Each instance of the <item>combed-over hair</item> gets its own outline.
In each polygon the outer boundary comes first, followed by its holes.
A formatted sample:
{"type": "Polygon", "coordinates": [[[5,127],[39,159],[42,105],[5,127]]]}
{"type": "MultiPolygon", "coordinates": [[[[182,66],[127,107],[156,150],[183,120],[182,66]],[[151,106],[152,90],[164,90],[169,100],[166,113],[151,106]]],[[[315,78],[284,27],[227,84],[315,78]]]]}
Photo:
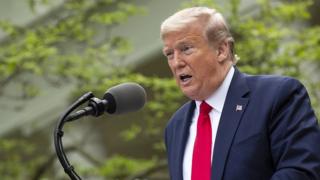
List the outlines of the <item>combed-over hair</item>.
{"type": "Polygon", "coordinates": [[[206,7],[194,7],[181,10],[169,17],[161,24],[160,33],[161,38],[163,39],[167,33],[180,30],[186,28],[196,21],[203,23],[204,27],[204,37],[208,40],[209,44],[214,46],[218,45],[224,41],[227,41],[230,51],[230,56],[233,62],[236,63],[234,48],[234,39],[231,34],[229,30],[228,26],[224,18],[221,13],[217,12],[215,9],[211,9],[206,7]]]}

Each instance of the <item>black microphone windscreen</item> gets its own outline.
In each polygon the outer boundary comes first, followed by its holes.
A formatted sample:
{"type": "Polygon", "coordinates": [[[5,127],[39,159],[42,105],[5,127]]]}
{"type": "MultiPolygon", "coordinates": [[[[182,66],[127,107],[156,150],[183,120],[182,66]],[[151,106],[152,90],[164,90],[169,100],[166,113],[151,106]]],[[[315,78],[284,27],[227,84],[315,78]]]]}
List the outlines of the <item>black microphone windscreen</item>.
{"type": "Polygon", "coordinates": [[[108,102],[108,107],[106,111],[111,114],[120,114],[128,112],[136,111],[142,108],[144,105],[146,101],[146,93],[143,87],[136,83],[129,82],[127,83],[123,83],[113,87],[107,90],[104,96],[104,97],[108,102]]]}

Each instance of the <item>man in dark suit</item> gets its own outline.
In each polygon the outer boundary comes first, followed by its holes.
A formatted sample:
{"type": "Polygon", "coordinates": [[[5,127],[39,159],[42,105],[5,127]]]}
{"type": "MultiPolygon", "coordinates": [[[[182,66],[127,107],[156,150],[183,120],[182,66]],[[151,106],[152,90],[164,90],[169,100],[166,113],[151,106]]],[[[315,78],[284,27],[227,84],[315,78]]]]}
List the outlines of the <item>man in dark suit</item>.
{"type": "Polygon", "coordinates": [[[181,90],[191,101],[186,103],[172,116],[165,130],[165,141],[167,152],[171,180],[271,180],[320,180],[320,130],[306,90],[301,83],[292,78],[276,76],[251,76],[239,72],[235,65],[236,59],[233,49],[234,41],[222,15],[215,10],[204,7],[196,7],[181,10],[164,21],[161,26],[161,36],[164,45],[163,52],[167,58],[169,66],[177,83],[181,90]]]}

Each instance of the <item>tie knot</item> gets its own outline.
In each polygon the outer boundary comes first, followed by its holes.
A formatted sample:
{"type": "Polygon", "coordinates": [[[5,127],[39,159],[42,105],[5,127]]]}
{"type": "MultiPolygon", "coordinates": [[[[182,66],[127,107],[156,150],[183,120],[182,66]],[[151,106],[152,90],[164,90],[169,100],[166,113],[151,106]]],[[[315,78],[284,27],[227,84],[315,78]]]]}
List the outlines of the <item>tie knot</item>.
{"type": "Polygon", "coordinates": [[[209,113],[212,109],[212,107],[204,101],[203,100],[200,106],[200,113],[206,114],[210,114],[209,113]]]}

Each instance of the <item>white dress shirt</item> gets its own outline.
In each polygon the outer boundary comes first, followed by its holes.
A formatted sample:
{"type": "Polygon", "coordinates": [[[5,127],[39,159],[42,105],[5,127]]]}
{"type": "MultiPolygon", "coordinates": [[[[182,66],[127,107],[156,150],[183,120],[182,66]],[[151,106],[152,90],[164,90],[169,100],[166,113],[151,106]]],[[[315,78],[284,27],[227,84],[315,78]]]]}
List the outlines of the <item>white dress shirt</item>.
{"type": "MultiPolygon", "coordinates": [[[[211,162],[214,150],[214,146],[218,127],[221,115],[225,101],[226,97],[231,81],[234,74],[234,67],[231,67],[226,77],[223,82],[217,90],[207,99],[205,101],[213,108],[209,114],[211,122],[212,132],[212,143],[211,162]]],[[[199,112],[201,101],[196,101],[196,106],[190,127],[189,132],[189,137],[187,141],[184,155],[183,164],[183,179],[186,180],[191,180],[192,162],[194,144],[196,136],[197,130],[197,124],[199,113],[199,112]]]]}

